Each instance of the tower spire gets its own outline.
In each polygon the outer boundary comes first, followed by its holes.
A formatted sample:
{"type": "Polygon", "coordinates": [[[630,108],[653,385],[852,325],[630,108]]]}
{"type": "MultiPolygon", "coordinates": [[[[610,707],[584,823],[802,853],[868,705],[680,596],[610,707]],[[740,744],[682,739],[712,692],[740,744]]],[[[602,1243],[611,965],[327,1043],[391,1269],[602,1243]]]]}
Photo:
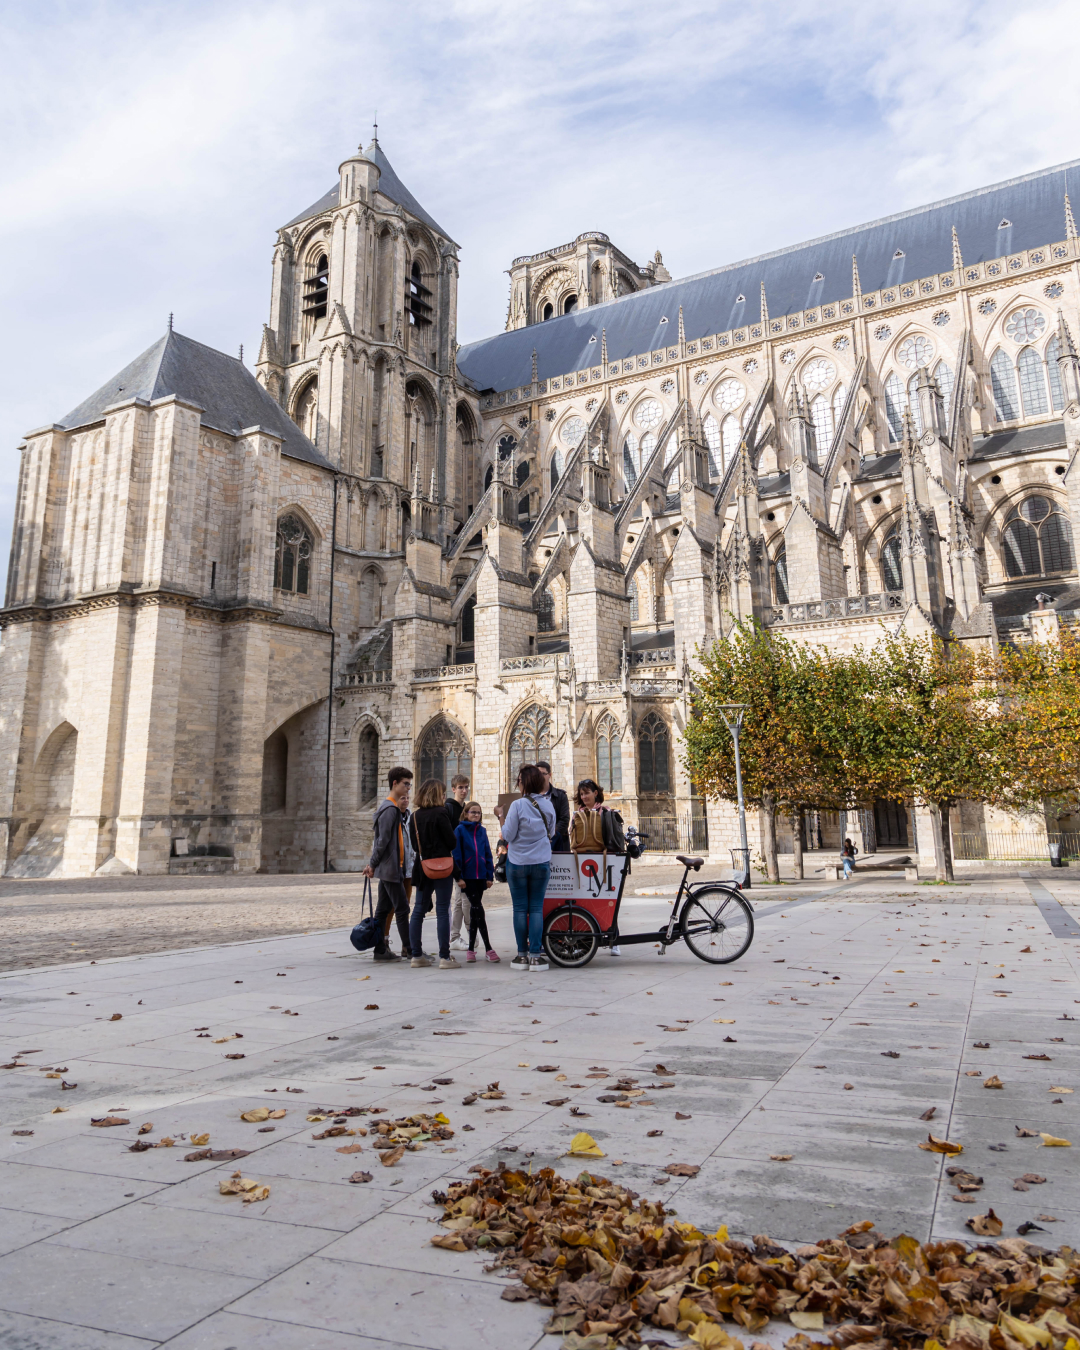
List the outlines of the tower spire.
{"type": "Polygon", "coordinates": [[[959,271],[963,269],[963,261],[957,231],[954,224],[951,231],[952,249],[952,265],[954,270],[959,271]]]}

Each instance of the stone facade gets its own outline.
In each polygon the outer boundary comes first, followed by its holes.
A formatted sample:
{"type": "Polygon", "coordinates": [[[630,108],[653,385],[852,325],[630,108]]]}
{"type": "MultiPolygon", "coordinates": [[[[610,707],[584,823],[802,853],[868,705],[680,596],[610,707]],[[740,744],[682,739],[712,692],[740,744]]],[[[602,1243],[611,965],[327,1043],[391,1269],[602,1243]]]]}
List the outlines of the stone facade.
{"type": "MultiPolygon", "coordinates": [[[[887,631],[934,632],[979,645],[1050,635],[1080,615],[1073,537],[1080,514],[1080,367],[1072,337],[1080,318],[1080,247],[1068,197],[1072,164],[683,281],[672,281],[659,258],[641,268],[599,233],[513,262],[506,332],[461,349],[456,342],[458,246],[406,190],[376,141],[341,164],[336,186],[277,233],[270,312],[254,377],[239,362],[171,332],[59,423],[30,433],[24,446],[0,655],[1,844],[7,875],[359,869],[388,767],[401,761],[424,775],[467,771],[487,817],[524,760],[548,758],[560,784],[595,776],[657,846],[725,853],[738,839],[734,809],[697,800],[679,755],[698,650],[747,615],[799,640],[849,649],[887,631]]],[[[834,843],[842,827],[858,839],[933,848],[921,816],[884,802],[872,813],[807,820],[809,842],[834,843]]],[[[1027,827],[966,805],[953,824],[962,833],[1027,827]]]]}

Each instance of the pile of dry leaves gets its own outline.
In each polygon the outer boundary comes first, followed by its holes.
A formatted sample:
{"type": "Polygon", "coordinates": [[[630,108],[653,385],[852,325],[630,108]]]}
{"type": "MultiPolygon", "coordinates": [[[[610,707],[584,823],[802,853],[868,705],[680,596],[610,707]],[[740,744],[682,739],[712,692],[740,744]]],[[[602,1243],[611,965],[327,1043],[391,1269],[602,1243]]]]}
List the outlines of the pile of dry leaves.
{"type": "Polygon", "coordinates": [[[1080,1350],[1080,1255],[1065,1247],[1053,1254],[1018,1237],[971,1250],[960,1240],[921,1244],[907,1235],[888,1240],[873,1235],[870,1221],[855,1225],[840,1236],[790,1252],[760,1235],[749,1245],[728,1238],[726,1227],[708,1236],[690,1224],[666,1219],[664,1206],[586,1171],[569,1181],[547,1167],[533,1175],[511,1170],[488,1171],[433,1195],[444,1207],[443,1226],[451,1231],[431,1239],[436,1246],[458,1251],[481,1248],[496,1256],[493,1266],[514,1269],[521,1282],[504,1290],[506,1300],[537,1300],[553,1309],[546,1330],[566,1335],[565,1350],[602,1350],[640,1343],[643,1324],[683,1332],[694,1347],[743,1350],[721,1325],[726,1317],[754,1334],[772,1318],[787,1318],[800,1332],[788,1342],[789,1350],[859,1346],[864,1350],[898,1347],[936,1350],[1080,1350]],[[814,1341],[804,1333],[827,1328],[830,1340],[814,1341]]]}

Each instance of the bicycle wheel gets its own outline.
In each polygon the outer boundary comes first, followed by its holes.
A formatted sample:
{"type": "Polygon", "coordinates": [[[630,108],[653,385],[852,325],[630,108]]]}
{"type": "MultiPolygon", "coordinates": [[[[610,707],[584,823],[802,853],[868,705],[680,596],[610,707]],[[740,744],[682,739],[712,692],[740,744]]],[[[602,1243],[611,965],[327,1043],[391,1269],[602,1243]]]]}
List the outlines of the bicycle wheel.
{"type": "Polygon", "coordinates": [[[562,968],[582,968],[592,960],[599,947],[600,928],[597,920],[589,911],[577,906],[564,906],[552,912],[545,923],[543,934],[543,946],[552,963],[562,968]]]}
{"type": "Polygon", "coordinates": [[[752,943],[754,932],[753,912],[747,901],[735,891],[724,888],[695,893],[683,906],[680,926],[687,945],[698,958],[713,964],[727,964],[743,956],[752,943]]]}

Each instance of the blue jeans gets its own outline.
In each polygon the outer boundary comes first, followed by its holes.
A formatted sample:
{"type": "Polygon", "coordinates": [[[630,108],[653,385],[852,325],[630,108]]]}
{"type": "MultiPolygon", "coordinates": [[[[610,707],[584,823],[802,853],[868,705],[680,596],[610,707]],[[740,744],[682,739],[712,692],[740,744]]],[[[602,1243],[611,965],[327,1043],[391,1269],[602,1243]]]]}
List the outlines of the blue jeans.
{"type": "Polygon", "coordinates": [[[855,861],[853,857],[844,856],[841,860],[843,865],[844,879],[850,879],[852,875],[855,861]]]}
{"type": "Polygon", "coordinates": [[[550,869],[550,862],[523,864],[515,864],[508,861],[506,871],[513,904],[513,922],[518,953],[524,953],[527,948],[531,955],[540,955],[542,950],[543,906],[550,869]]]}
{"type": "Polygon", "coordinates": [[[450,905],[454,884],[453,875],[435,880],[422,876],[415,884],[413,909],[410,920],[409,946],[414,958],[422,953],[422,927],[429,898],[434,892],[439,953],[440,958],[447,959],[450,955],[450,905]]]}

